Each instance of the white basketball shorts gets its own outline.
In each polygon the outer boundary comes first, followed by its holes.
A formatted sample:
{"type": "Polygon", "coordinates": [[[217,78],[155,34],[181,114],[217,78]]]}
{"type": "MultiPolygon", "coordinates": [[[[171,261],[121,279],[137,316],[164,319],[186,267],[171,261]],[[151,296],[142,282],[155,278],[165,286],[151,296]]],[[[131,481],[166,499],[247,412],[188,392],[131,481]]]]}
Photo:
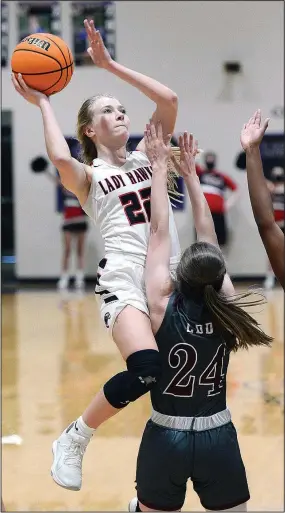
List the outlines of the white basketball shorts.
{"type": "MultiPolygon", "coordinates": [[[[105,325],[111,332],[115,321],[120,312],[127,306],[130,305],[149,315],[146,297],[144,278],[144,266],[125,259],[120,255],[116,255],[112,254],[102,259],[98,266],[95,290],[95,294],[99,296],[101,305],[100,310],[101,317],[105,325]]],[[[174,259],[173,263],[171,263],[171,273],[174,277],[178,259],[174,259]]]]}

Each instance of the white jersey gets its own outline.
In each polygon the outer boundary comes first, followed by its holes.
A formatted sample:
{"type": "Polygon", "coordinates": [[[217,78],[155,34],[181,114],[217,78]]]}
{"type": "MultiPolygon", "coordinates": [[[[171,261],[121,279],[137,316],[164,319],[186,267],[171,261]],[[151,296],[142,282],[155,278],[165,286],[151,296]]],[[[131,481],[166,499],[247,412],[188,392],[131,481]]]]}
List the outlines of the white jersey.
{"type": "MultiPolygon", "coordinates": [[[[150,163],[145,154],[139,151],[134,151],[128,155],[125,165],[119,167],[113,166],[98,158],[94,159],[92,166],[93,170],[92,182],[88,198],[83,208],[89,217],[98,225],[105,244],[105,254],[120,253],[123,257],[136,263],[144,265],[145,261],[150,230],[150,199],[152,175],[152,169],[150,163]]],[[[171,263],[178,262],[180,255],[180,246],[171,205],[169,201],[170,222],[169,226],[172,244],[171,253],[171,263]]]]}

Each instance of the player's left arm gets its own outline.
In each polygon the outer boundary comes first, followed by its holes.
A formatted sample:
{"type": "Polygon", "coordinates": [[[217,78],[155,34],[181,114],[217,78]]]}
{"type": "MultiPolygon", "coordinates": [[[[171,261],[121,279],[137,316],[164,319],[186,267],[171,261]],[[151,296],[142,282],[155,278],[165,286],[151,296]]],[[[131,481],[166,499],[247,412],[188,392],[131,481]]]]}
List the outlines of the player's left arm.
{"type": "Polygon", "coordinates": [[[169,203],[167,187],[167,163],[170,153],[170,148],[169,144],[171,136],[169,133],[166,143],[164,142],[161,124],[157,126],[157,135],[154,123],[146,126],[144,136],[147,156],[151,162],[153,173],[152,177],[151,200],[151,216],[150,233],[147,253],[145,271],[145,278],[146,292],[150,315],[153,326],[157,323],[157,318],[163,316],[165,311],[169,295],[172,289],[172,284],[169,267],[171,250],[171,241],[169,231],[169,203]]]}
{"type": "MultiPolygon", "coordinates": [[[[184,132],[184,135],[179,137],[180,157],[180,163],[174,157],[172,160],[178,172],[184,179],[192,207],[194,223],[197,234],[198,241],[204,241],[219,247],[211,212],[204,194],[196,170],[195,161],[195,157],[198,151],[198,142],[194,139],[191,133],[188,137],[188,132],[184,132]]],[[[229,296],[235,293],[234,288],[229,276],[226,274],[223,285],[222,290],[227,296],[229,296]]]]}

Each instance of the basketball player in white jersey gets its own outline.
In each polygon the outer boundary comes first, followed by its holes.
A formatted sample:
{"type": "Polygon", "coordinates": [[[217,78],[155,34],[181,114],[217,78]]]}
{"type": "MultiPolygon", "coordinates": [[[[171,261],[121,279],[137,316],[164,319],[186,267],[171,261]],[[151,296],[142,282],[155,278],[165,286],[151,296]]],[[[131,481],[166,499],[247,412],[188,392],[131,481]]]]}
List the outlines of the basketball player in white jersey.
{"type": "MultiPolygon", "coordinates": [[[[99,225],[105,244],[105,257],[99,265],[96,290],[102,301],[101,314],[127,366],[127,370],[111,378],[97,394],[82,415],[66,429],[53,445],[54,460],[51,471],[54,481],[61,486],[73,490],[80,490],[82,483],[82,459],[86,448],[96,428],[128,404],[148,392],[159,379],[161,372],[161,360],[151,328],[145,294],[143,277],[149,232],[150,207],[151,167],[145,153],[144,140],[140,142],[135,152],[128,153],[126,147],[129,136],[129,119],[124,108],[117,99],[108,95],[95,96],[84,102],[78,114],[78,137],[83,148],[84,163],[80,163],[72,157],[48,99],[44,94],[27,88],[22,76],[11,76],[15,89],[29,102],[39,106],[42,115],[48,156],[59,172],[63,186],[76,195],[84,209],[99,225]]],[[[164,138],[169,141],[173,132],[177,114],[178,102],[176,94],[168,88],[153,79],[131,70],[112,60],[93,22],[84,21],[90,44],[88,52],[93,62],[138,89],[157,104],[152,119],[154,123],[161,123],[164,138]]],[[[170,210],[170,226],[172,242],[171,265],[175,266],[180,256],[180,248],[171,208],[170,210]]]]}

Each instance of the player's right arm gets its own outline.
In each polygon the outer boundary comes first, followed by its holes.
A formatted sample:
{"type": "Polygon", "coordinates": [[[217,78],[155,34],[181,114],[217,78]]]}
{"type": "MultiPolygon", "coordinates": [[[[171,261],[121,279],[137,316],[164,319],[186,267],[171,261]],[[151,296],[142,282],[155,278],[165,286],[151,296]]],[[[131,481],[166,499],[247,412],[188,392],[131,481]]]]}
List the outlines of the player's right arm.
{"type": "MultiPolygon", "coordinates": [[[[180,163],[173,157],[173,161],[177,171],[184,179],[192,206],[193,215],[195,228],[197,233],[197,240],[206,242],[218,246],[218,242],[212,217],[211,212],[204,194],[196,171],[195,158],[198,151],[198,142],[194,139],[192,134],[188,135],[185,131],[183,136],[179,136],[180,158],[180,163]]],[[[228,274],[226,274],[223,285],[222,290],[227,296],[233,295],[235,292],[233,285],[228,274]]]]}
{"type": "Polygon", "coordinates": [[[12,81],[15,88],[18,93],[29,102],[39,107],[41,111],[43,122],[45,139],[48,156],[53,165],[58,169],[63,186],[68,190],[74,193],[77,197],[82,205],[86,202],[91,185],[92,173],[91,167],[79,162],[72,157],[67,143],[61,131],[50,103],[48,97],[42,93],[29,88],[25,83],[21,75],[17,75],[17,79],[13,73],[12,81]]]}
{"type": "Polygon", "coordinates": [[[268,118],[262,125],[261,120],[261,113],[258,109],[243,128],[241,134],[241,143],[246,155],[246,166],[249,192],[252,209],[257,226],[266,251],[274,273],[284,289],[285,286],[284,235],[282,231],[275,221],[273,211],[272,198],[264,176],[262,162],[259,147],[268,125],[268,118]]]}
{"type": "Polygon", "coordinates": [[[168,301],[172,288],[172,282],[169,267],[171,248],[171,243],[169,231],[169,204],[167,186],[167,164],[170,153],[170,145],[171,133],[168,137],[166,142],[163,138],[163,132],[161,124],[158,124],[157,129],[152,123],[146,127],[144,134],[144,142],[147,156],[152,166],[151,209],[150,232],[146,261],[145,272],[144,278],[145,278],[146,293],[152,328],[155,334],[160,326],[163,319],[168,301]]]}

